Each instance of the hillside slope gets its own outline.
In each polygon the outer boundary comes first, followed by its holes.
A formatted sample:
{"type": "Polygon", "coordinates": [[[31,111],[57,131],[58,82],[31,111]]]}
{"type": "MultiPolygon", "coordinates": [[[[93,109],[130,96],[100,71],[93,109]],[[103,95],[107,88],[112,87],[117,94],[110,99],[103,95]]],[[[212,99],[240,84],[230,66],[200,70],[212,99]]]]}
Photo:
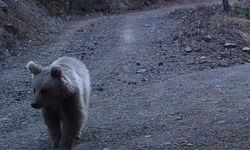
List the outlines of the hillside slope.
{"type": "Polygon", "coordinates": [[[14,55],[18,55],[22,48],[19,41],[28,41],[27,37],[28,38],[35,38],[39,39],[45,34],[56,31],[60,29],[61,19],[51,18],[49,14],[43,6],[39,3],[32,0],[21,1],[9,0],[1,0],[0,3],[0,43],[0,61],[9,56],[14,55]]]}

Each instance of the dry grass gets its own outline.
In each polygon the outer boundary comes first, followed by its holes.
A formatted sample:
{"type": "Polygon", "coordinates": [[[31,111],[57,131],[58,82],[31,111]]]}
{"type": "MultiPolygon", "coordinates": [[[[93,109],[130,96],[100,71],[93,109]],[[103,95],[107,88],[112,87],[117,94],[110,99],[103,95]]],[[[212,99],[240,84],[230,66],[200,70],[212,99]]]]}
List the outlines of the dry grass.
{"type": "Polygon", "coordinates": [[[246,42],[250,42],[250,32],[249,28],[250,24],[250,20],[233,16],[224,14],[221,14],[217,13],[211,20],[214,22],[216,22],[218,27],[223,27],[229,29],[230,34],[236,38],[244,40],[246,42]]]}

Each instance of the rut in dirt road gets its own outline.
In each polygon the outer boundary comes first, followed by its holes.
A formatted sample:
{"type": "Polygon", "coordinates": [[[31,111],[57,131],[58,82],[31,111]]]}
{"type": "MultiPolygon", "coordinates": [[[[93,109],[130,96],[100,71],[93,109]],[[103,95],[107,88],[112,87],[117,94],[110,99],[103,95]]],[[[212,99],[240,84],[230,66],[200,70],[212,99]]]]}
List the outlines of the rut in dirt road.
{"type": "MultiPolygon", "coordinates": [[[[2,98],[0,105],[0,148],[5,149],[23,149],[28,150],[53,149],[53,146],[39,112],[35,111],[30,106],[31,97],[30,74],[24,67],[29,60],[35,60],[43,65],[47,65],[62,55],[73,56],[84,61],[91,72],[92,91],[90,100],[89,119],[83,135],[75,144],[75,149],[125,149],[235,149],[249,149],[249,117],[250,112],[248,108],[250,104],[249,95],[250,76],[248,76],[249,65],[204,71],[188,70],[187,64],[188,58],[184,61],[171,58],[180,55],[179,50],[172,49],[171,45],[165,45],[165,51],[160,51],[158,43],[169,37],[169,33],[177,23],[173,20],[168,19],[167,14],[171,11],[181,7],[180,5],[153,10],[118,15],[106,16],[79,21],[70,22],[61,34],[52,36],[47,43],[39,46],[31,45],[25,54],[9,60],[10,63],[1,70],[0,79],[2,92],[0,93],[2,98]]],[[[189,4],[184,7],[194,7],[198,5],[189,4]]]]}

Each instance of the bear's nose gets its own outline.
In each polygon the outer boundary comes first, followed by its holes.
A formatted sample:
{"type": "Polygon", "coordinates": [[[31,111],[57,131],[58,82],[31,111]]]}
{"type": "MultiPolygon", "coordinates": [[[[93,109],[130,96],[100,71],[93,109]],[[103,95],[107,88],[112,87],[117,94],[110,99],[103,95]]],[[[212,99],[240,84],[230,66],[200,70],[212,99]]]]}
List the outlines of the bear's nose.
{"type": "Polygon", "coordinates": [[[35,103],[31,103],[31,107],[35,108],[36,109],[40,109],[41,107],[39,104],[35,103]]]}

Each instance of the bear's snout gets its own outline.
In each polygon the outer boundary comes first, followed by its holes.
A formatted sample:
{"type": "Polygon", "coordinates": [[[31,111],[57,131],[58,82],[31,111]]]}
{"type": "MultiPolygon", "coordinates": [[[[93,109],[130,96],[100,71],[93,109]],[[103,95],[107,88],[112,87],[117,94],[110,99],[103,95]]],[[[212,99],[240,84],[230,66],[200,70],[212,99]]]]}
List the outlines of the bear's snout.
{"type": "Polygon", "coordinates": [[[42,106],[37,103],[31,103],[31,107],[35,108],[36,109],[40,109],[41,107],[42,106]]]}

